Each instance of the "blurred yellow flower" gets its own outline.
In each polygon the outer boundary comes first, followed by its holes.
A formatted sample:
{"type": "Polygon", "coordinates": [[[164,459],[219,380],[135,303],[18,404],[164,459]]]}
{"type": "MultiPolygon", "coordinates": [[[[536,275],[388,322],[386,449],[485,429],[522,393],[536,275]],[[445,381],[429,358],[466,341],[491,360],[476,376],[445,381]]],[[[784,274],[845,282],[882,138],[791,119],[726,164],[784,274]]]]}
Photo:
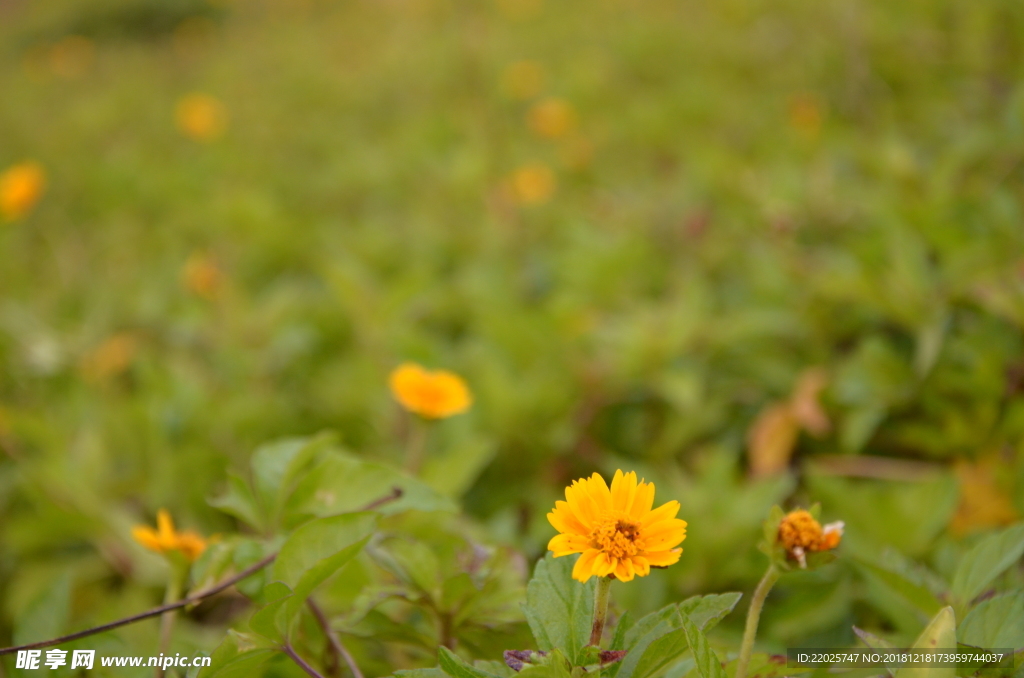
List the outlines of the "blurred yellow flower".
{"type": "Polygon", "coordinates": [[[790,125],[799,132],[809,137],[816,137],[820,131],[823,118],[822,106],[814,95],[804,93],[793,96],[790,101],[788,114],[790,125]]]}
{"type": "Polygon", "coordinates": [[[82,76],[91,66],[95,56],[95,45],[92,40],[82,36],[72,35],[60,40],[50,48],[48,58],[51,71],[58,76],[71,79],[82,76]]]}
{"type": "Polygon", "coordinates": [[[196,141],[208,142],[218,138],[226,131],[228,117],[226,108],[219,100],[209,95],[201,93],[191,93],[181,98],[175,108],[175,118],[178,129],[185,135],[196,141]]]}
{"type": "Polygon", "coordinates": [[[192,531],[176,531],[172,520],[167,510],[159,509],[157,516],[157,530],[145,525],[138,525],[132,528],[132,537],[140,544],[150,550],[163,554],[175,551],[181,552],[190,562],[195,560],[204,552],[208,542],[200,535],[192,531]]]}
{"type": "Polygon", "coordinates": [[[527,113],[527,123],[531,130],[537,135],[547,138],[559,138],[564,136],[575,128],[577,124],[577,114],[571,105],[563,99],[551,97],[543,100],[533,105],[527,113]]]}
{"type": "Polygon", "coordinates": [[[778,536],[788,555],[799,562],[801,568],[806,568],[806,553],[831,550],[837,547],[841,540],[844,529],[844,523],[839,521],[822,526],[812,515],[808,510],[798,509],[786,514],[779,526],[778,536]]]}
{"type": "Polygon", "coordinates": [[[393,370],[390,376],[390,388],[397,401],[407,410],[429,419],[447,418],[465,411],[472,405],[472,396],[464,380],[456,374],[443,370],[430,371],[414,363],[405,363],[393,370]]]}
{"type": "Polygon", "coordinates": [[[134,335],[128,332],[122,332],[110,336],[83,358],[80,365],[81,372],[88,381],[99,381],[122,373],[131,365],[137,354],[138,344],[134,335]]]}
{"type": "Polygon", "coordinates": [[[201,252],[194,252],[188,258],[182,270],[182,282],[187,289],[198,296],[208,300],[216,298],[222,290],[224,282],[224,274],[211,257],[201,252]]]}
{"type": "Polygon", "coordinates": [[[582,554],[574,565],[572,577],[584,583],[592,576],[612,576],[623,581],[630,581],[636,576],[648,576],[651,567],[666,567],[677,562],[682,552],[677,546],[685,539],[687,523],[675,517],[681,505],[673,500],[652,511],[655,492],[654,483],[638,482],[635,472],[624,473],[617,469],[610,488],[598,473],[575,481],[565,491],[566,501],[556,501],[554,510],[547,515],[550,524],[560,533],[549,541],[548,548],[556,558],[576,553],[582,554]]]}
{"type": "Polygon", "coordinates": [[[503,73],[502,82],[503,88],[507,95],[515,99],[526,100],[534,98],[542,92],[546,78],[544,68],[539,62],[532,60],[520,60],[509,65],[503,73]]]}
{"type": "Polygon", "coordinates": [[[538,205],[548,202],[554,194],[557,184],[554,172],[546,165],[542,163],[535,163],[518,168],[510,177],[510,187],[514,199],[522,205],[538,205]]]}
{"type": "Polygon", "coordinates": [[[28,161],[10,167],[0,175],[0,214],[7,220],[15,220],[24,216],[34,207],[41,197],[45,189],[46,179],[45,172],[40,164],[33,161],[28,161]]]}
{"type": "Polygon", "coordinates": [[[949,527],[954,534],[960,536],[974,531],[999,527],[1019,521],[1019,515],[1007,491],[999,482],[998,471],[1003,470],[1006,475],[1012,475],[1012,469],[999,469],[998,457],[990,456],[974,462],[960,459],[955,466],[955,472],[959,485],[959,502],[949,527]]]}

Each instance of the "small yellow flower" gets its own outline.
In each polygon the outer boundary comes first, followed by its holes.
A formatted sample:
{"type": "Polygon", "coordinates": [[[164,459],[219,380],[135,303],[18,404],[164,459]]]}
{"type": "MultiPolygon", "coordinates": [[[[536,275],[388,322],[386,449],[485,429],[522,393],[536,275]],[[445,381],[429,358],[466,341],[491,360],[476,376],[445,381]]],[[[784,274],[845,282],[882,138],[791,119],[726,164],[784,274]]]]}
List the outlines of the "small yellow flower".
{"type": "Polygon", "coordinates": [[[172,520],[167,510],[159,509],[157,516],[157,530],[144,525],[135,526],[132,530],[132,536],[140,544],[150,550],[163,554],[175,551],[181,552],[189,562],[195,561],[203,552],[207,545],[207,541],[197,533],[190,531],[176,531],[172,520]]]}
{"type": "Polygon", "coordinates": [[[208,142],[214,140],[223,134],[227,126],[227,111],[223,104],[217,99],[209,95],[201,93],[193,93],[180,98],[175,110],[175,119],[180,132],[196,141],[208,142]]]}
{"type": "Polygon", "coordinates": [[[549,97],[533,105],[527,113],[527,123],[531,130],[539,136],[552,139],[559,138],[574,130],[577,124],[577,114],[571,105],[563,99],[553,97],[549,97]]]}
{"type": "Polygon", "coordinates": [[[83,358],[80,364],[81,373],[88,381],[100,381],[123,373],[133,364],[138,352],[138,342],[135,336],[129,332],[121,332],[110,336],[83,358]]]}
{"type": "Polygon", "coordinates": [[[390,388],[397,401],[407,410],[429,419],[437,419],[446,418],[466,411],[472,405],[472,396],[464,380],[456,374],[443,370],[430,371],[414,363],[405,363],[393,370],[390,376],[390,388]]]}
{"type": "Polygon", "coordinates": [[[9,168],[0,175],[0,214],[4,219],[13,221],[26,215],[36,204],[45,190],[46,177],[42,166],[35,162],[30,161],[15,165],[9,168]]]}
{"type": "Polygon", "coordinates": [[[521,167],[512,174],[510,181],[511,192],[518,203],[525,205],[538,205],[548,202],[554,194],[557,184],[554,172],[546,165],[542,163],[536,163],[521,167]]]}
{"type": "Polygon", "coordinates": [[[801,568],[806,568],[806,553],[831,550],[837,547],[843,535],[844,525],[842,521],[827,524],[823,527],[809,512],[803,509],[797,509],[787,514],[779,525],[778,537],[789,557],[797,560],[801,568]]]}
{"type": "Polygon", "coordinates": [[[208,300],[215,299],[221,291],[224,281],[224,274],[211,257],[200,252],[194,252],[188,258],[182,270],[182,282],[187,289],[198,296],[208,300]]]}
{"type": "Polygon", "coordinates": [[[62,39],[50,48],[49,57],[50,67],[53,73],[61,77],[70,79],[79,77],[86,73],[91,66],[95,58],[95,45],[93,41],[85,37],[76,35],[70,35],[62,39]]]}
{"type": "Polygon", "coordinates": [[[676,518],[680,503],[673,500],[652,511],[655,492],[654,483],[638,482],[635,472],[624,473],[619,469],[615,474],[610,488],[598,473],[575,481],[565,490],[566,501],[556,501],[555,508],[547,516],[549,521],[560,533],[550,540],[548,546],[555,558],[581,552],[572,573],[574,579],[585,583],[592,576],[612,576],[623,581],[630,581],[636,576],[648,576],[651,567],[666,567],[678,561],[683,550],[676,547],[685,539],[687,522],[676,518]]]}

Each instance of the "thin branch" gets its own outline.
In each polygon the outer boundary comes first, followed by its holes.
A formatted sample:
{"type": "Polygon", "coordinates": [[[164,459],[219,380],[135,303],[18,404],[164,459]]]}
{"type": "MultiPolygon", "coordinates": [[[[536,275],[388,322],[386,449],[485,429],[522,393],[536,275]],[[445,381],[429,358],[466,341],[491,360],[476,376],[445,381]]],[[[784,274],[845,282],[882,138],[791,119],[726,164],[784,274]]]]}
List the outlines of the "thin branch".
{"type": "MultiPolygon", "coordinates": [[[[244,570],[207,589],[175,602],[167,604],[112,622],[56,638],[15,646],[0,648],[0,656],[14,653],[23,650],[44,648],[69,642],[85,637],[108,631],[116,628],[161,615],[168,612],[198,603],[229,588],[271,564],[278,555],[273,552],[244,570]]],[[[359,510],[369,511],[399,498],[404,494],[401,488],[394,487],[391,493],[367,504],[359,510]]]]}
{"type": "Polygon", "coordinates": [[[315,602],[312,597],[307,599],[307,603],[316,620],[325,634],[335,654],[344,660],[352,673],[354,678],[365,678],[354,659],[342,643],[338,634],[331,626],[323,611],[315,602]]]}
{"type": "Polygon", "coordinates": [[[310,676],[313,678],[325,678],[297,654],[292,646],[286,642],[281,648],[292,660],[310,676]]]}

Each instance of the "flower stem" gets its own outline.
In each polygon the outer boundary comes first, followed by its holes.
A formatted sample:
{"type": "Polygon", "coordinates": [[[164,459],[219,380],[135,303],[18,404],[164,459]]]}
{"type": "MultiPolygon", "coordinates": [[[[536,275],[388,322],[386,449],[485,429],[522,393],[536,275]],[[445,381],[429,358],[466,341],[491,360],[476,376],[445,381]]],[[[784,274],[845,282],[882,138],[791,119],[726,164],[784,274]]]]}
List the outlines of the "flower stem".
{"type": "Polygon", "coordinates": [[[594,615],[591,635],[590,640],[590,645],[595,646],[600,646],[601,641],[607,616],[610,588],[612,580],[610,577],[600,577],[598,580],[595,594],[594,615]]]}
{"type": "MultiPolygon", "coordinates": [[[[179,567],[177,563],[171,563],[171,572],[165,594],[164,605],[168,607],[180,599],[184,577],[187,576],[187,569],[179,567]]],[[[171,641],[177,609],[175,608],[163,613],[160,620],[159,643],[159,651],[161,655],[167,652],[171,641]]],[[[154,674],[154,678],[162,678],[165,669],[158,665],[154,674]]]]}
{"type": "Polygon", "coordinates": [[[411,418],[411,424],[407,440],[405,467],[406,471],[413,475],[418,475],[421,466],[422,466],[425,456],[428,430],[428,423],[420,420],[416,415],[411,418]]]}
{"type": "Polygon", "coordinates": [[[746,678],[747,669],[751,656],[760,616],[764,602],[768,594],[781,575],[780,571],[771,563],[754,592],[747,615],[746,624],[735,674],[735,678],[746,678]]]}

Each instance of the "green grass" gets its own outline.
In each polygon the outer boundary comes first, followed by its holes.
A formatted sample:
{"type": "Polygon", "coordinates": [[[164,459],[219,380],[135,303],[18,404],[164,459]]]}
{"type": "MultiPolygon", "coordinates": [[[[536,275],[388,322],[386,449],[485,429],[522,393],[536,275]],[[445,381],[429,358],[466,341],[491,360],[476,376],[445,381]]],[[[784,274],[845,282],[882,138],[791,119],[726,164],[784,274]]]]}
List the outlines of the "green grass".
{"type": "MultiPolygon", "coordinates": [[[[407,358],[462,373],[477,396],[471,413],[441,424],[431,441],[436,483],[458,498],[488,537],[539,555],[552,531],[543,517],[565,482],[598,469],[635,468],[658,483],[659,499],[680,498],[692,530],[681,565],[631,588],[625,604],[646,610],[679,593],[752,586],[763,565],[753,546],[766,510],[774,501],[823,501],[825,517],[848,520],[850,551],[876,559],[887,543],[941,571],[962,545],[945,530],[958,499],[949,466],[956,459],[999,454],[998,483],[1024,513],[1024,213],[1024,5],[1010,0],[877,2],[549,0],[531,14],[527,0],[496,3],[459,0],[156,2],[152,0],[12,2],[0,2],[0,168],[32,158],[48,170],[48,192],[28,218],[0,226],[0,548],[5,630],[61,570],[74,571],[76,624],[134,610],[155,599],[160,567],[129,541],[128,528],[166,505],[180,522],[208,533],[234,530],[233,521],[206,503],[258,445],[272,438],[334,429],[358,455],[401,463],[405,422],[386,389],[388,371],[407,358]],[[800,374],[815,365],[831,374],[824,401],[834,429],[822,439],[801,436],[791,472],[766,480],[745,479],[745,434],[762,406],[786,397],[800,374]],[[565,166],[557,142],[536,137],[524,121],[531,102],[511,99],[502,84],[506,67],[521,59],[537,60],[547,73],[543,94],[569,100],[594,158],[584,167],[565,166]],[[849,480],[814,472],[810,459],[835,452],[929,463],[927,481],[849,480]],[[174,127],[174,104],[194,90],[216,96],[230,112],[226,134],[211,143],[192,141],[174,127]],[[517,206],[506,184],[517,167],[544,162],[557,173],[557,191],[546,205],[517,206]],[[105,338],[129,332],[139,348],[126,370],[99,380],[85,378],[80,365],[105,338]],[[208,252],[227,276],[223,294],[210,302],[181,285],[182,267],[193,252],[208,252]],[[88,37],[95,52],[62,76],[52,46],[70,34],[88,37]],[[893,515],[907,521],[909,538],[891,529],[893,515]]],[[[820,595],[794,594],[764,618],[771,642],[848,637],[850,623],[900,625],[872,603],[851,565],[807,576],[820,595]]]]}

